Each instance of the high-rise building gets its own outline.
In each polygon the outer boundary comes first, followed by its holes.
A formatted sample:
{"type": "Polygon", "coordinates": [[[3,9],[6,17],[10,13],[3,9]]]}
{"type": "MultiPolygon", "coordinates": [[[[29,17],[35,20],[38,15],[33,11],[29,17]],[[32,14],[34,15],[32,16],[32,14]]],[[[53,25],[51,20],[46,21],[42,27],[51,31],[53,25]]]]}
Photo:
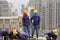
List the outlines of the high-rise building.
{"type": "Polygon", "coordinates": [[[16,9],[14,9],[11,14],[11,16],[18,16],[18,10],[16,9]]]}
{"type": "Polygon", "coordinates": [[[18,26],[18,16],[15,15],[17,14],[17,10],[14,10],[14,12],[12,11],[13,8],[12,8],[13,6],[12,6],[12,3],[10,3],[7,0],[0,0],[0,29],[2,29],[3,28],[4,29],[4,28],[7,28],[7,29],[12,29],[10,28],[12,26],[13,27],[12,25],[10,26],[11,21],[10,20],[13,20],[12,22],[13,22],[14,25],[15,25],[14,27],[16,26],[17,27],[16,24],[17,23],[18,26]],[[17,22],[15,23],[15,22],[17,22]],[[17,21],[16,20],[17,20],[17,21]]]}
{"type": "Polygon", "coordinates": [[[41,26],[42,30],[45,30],[45,6],[42,6],[42,28],[41,26]]]}
{"type": "Polygon", "coordinates": [[[35,1],[37,0],[29,0],[29,4],[27,5],[31,6],[35,6],[35,1]]]}
{"type": "Polygon", "coordinates": [[[38,10],[39,15],[41,11],[41,8],[42,0],[30,0],[28,6],[31,6],[38,10]]]}
{"type": "MultiPolygon", "coordinates": [[[[45,18],[44,20],[46,21],[43,23],[45,25],[44,27],[45,27],[46,30],[51,30],[53,28],[57,27],[58,22],[57,21],[58,21],[57,16],[58,13],[57,13],[57,10],[56,10],[57,8],[56,7],[57,7],[57,4],[56,4],[57,3],[57,0],[45,0],[45,5],[41,7],[43,7],[43,10],[42,10],[43,11],[44,17],[45,18]],[[45,24],[44,23],[45,23],[45,24]]],[[[43,16],[42,16],[43,17],[43,16]]]]}
{"type": "Polygon", "coordinates": [[[41,20],[42,18],[41,26],[42,31],[43,30],[47,29],[45,27],[45,19],[46,7],[46,0],[42,0],[42,3],[41,12],[40,16],[41,14],[42,16],[41,20]]]}
{"type": "Polygon", "coordinates": [[[10,16],[10,12],[8,2],[5,0],[0,0],[0,16],[10,16]]]}
{"type": "Polygon", "coordinates": [[[57,13],[58,17],[57,20],[58,18],[58,23],[60,23],[60,0],[57,0],[57,4],[56,2],[57,6],[57,13]]]}
{"type": "Polygon", "coordinates": [[[31,9],[30,12],[31,17],[30,15],[31,18],[33,15],[34,9],[31,9]]]}
{"type": "Polygon", "coordinates": [[[25,7],[23,3],[21,6],[21,11],[22,15],[25,9],[25,7]]]}
{"type": "Polygon", "coordinates": [[[11,3],[6,0],[0,0],[0,16],[3,17],[13,16],[17,15],[17,13],[14,14],[16,15],[12,15],[15,13],[12,12],[13,8],[12,3],[11,3]]]}

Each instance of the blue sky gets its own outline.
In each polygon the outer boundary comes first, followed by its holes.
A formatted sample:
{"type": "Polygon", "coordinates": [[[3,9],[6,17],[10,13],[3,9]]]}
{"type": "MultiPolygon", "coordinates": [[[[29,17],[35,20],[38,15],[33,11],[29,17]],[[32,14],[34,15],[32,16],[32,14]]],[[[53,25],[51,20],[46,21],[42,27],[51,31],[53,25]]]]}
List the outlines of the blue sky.
{"type": "Polygon", "coordinates": [[[20,9],[22,4],[24,4],[26,6],[28,4],[29,0],[6,0],[10,2],[14,5],[15,9],[16,8],[19,10],[18,13],[19,16],[21,12],[19,9],[20,9]]]}

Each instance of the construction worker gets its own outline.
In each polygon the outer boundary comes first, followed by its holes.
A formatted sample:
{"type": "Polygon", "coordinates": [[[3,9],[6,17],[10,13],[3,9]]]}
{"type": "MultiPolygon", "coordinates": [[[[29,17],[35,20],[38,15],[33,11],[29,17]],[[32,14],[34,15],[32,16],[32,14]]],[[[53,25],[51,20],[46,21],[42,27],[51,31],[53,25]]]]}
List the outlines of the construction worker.
{"type": "Polygon", "coordinates": [[[8,30],[0,30],[0,36],[4,36],[4,40],[8,40],[9,33],[8,30]]]}
{"type": "Polygon", "coordinates": [[[17,39],[18,31],[14,28],[13,28],[10,33],[9,35],[10,39],[15,39],[13,38],[17,39]]]}
{"type": "Polygon", "coordinates": [[[37,12],[37,10],[34,10],[34,14],[31,19],[32,25],[33,23],[32,32],[32,39],[35,31],[36,29],[36,36],[38,39],[38,30],[40,23],[40,17],[37,12]]]}
{"type": "Polygon", "coordinates": [[[26,10],[25,9],[23,15],[22,19],[22,23],[24,27],[24,32],[27,33],[27,31],[30,38],[30,20],[28,15],[28,11],[26,10]]]}
{"type": "Polygon", "coordinates": [[[58,40],[57,39],[58,32],[56,28],[53,29],[53,30],[45,34],[49,36],[47,37],[50,38],[46,40],[58,40]],[[51,38],[52,38],[53,39],[51,39],[51,38]]]}
{"type": "Polygon", "coordinates": [[[19,39],[23,40],[27,40],[28,36],[28,34],[23,31],[23,27],[20,27],[19,31],[17,32],[19,32],[18,35],[19,39]]]}

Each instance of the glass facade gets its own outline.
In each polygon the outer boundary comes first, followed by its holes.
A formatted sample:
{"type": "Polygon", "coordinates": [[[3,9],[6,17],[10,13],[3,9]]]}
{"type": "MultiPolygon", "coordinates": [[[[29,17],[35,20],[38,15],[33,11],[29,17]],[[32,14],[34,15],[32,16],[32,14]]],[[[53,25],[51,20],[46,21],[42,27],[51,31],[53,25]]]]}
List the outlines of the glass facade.
{"type": "MultiPolygon", "coordinates": [[[[46,2],[44,2],[45,3],[45,6],[43,6],[44,4],[42,5],[42,7],[45,7],[45,9],[43,10],[44,13],[43,13],[43,16],[45,14],[45,30],[51,30],[52,28],[57,27],[57,21],[59,20],[57,19],[57,10],[56,10],[57,9],[56,6],[58,5],[56,4],[57,3],[56,0],[46,0],[46,2]],[[45,11],[45,12],[44,11],[45,11]]],[[[44,29],[44,27],[42,27],[44,29]]],[[[44,19],[44,18],[43,19],[44,19]]],[[[43,20],[44,21],[44,20],[43,20]]],[[[44,23],[43,23],[44,24],[44,23]]]]}
{"type": "Polygon", "coordinates": [[[52,5],[51,4],[53,3],[50,3],[49,6],[49,30],[53,29],[52,28],[52,5]]]}
{"type": "Polygon", "coordinates": [[[42,8],[43,20],[42,24],[44,24],[42,26],[42,30],[45,30],[45,7],[42,7],[42,8]]]}

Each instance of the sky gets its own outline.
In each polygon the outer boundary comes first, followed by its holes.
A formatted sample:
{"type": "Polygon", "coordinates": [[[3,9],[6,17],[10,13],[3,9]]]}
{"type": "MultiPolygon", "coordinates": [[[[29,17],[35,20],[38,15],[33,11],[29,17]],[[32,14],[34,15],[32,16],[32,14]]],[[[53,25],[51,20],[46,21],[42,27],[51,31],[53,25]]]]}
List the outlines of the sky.
{"type": "Polygon", "coordinates": [[[15,5],[13,6],[17,6],[15,7],[22,5],[20,4],[28,5],[26,4],[30,1],[28,0],[7,0],[15,5]]]}
{"type": "Polygon", "coordinates": [[[7,1],[12,3],[14,7],[18,9],[19,10],[18,12],[18,16],[20,14],[20,10],[19,9],[21,9],[21,5],[24,4],[26,6],[28,4],[29,0],[7,0],[7,1]]]}

